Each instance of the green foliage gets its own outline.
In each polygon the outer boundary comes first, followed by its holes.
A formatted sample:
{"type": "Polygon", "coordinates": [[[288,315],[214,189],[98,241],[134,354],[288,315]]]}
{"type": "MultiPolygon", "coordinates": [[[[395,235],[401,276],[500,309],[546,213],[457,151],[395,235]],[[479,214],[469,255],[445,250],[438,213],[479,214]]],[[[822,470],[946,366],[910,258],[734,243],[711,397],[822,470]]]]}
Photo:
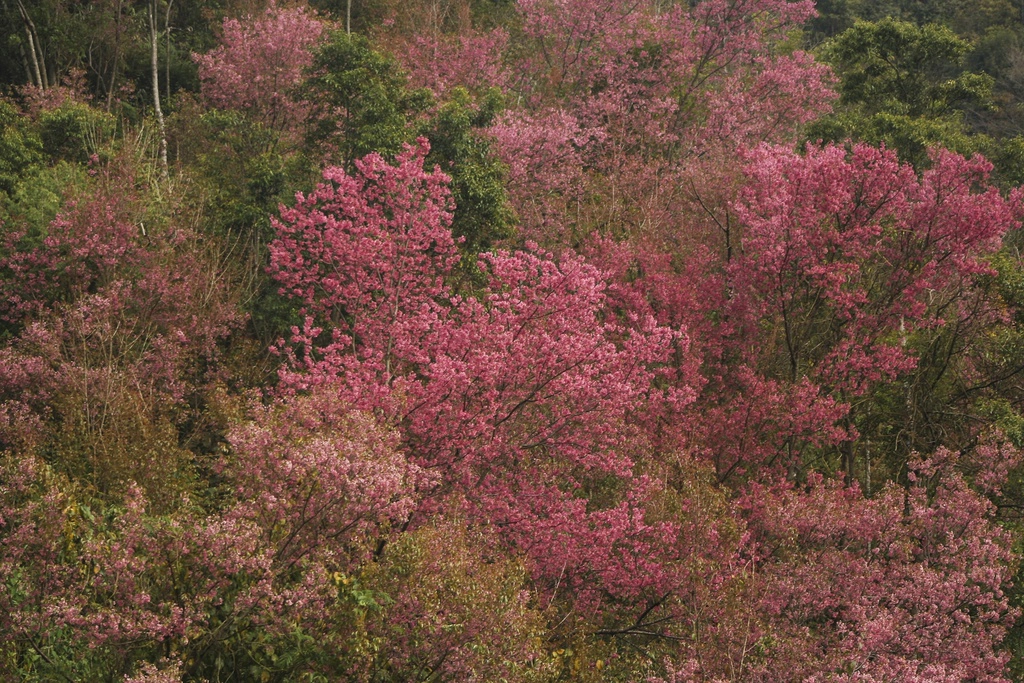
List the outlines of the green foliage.
{"type": "Polygon", "coordinates": [[[963,62],[971,47],[970,43],[959,38],[948,28],[933,23],[920,28],[907,22],[888,19],[876,23],[860,22],[823,46],[821,57],[836,68],[840,75],[839,93],[843,104],[858,106],[866,114],[885,112],[915,117],[938,118],[970,106],[981,107],[990,106],[992,78],[984,74],[963,72],[963,62]]]}
{"type": "Polygon", "coordinates": [[[470,7],[474,22],[485,28],[499,27],[514,28],[520,20],[516,13],[516,3],[512,0],[471,0],[470,7]]]}
{"type": "Polygon", "coordinates": [[[309,136],[310,143],[316,148],[326,150],[332,159],[350,168],[353,161],[374,151],[391,158],[401,151],[403,143],[409,142],[413,137],[410,122],[425,112],[431,104],[431,96],[427,90],[408,91],[404,75],[395,59],[373,49],[367,39],[358,35],[347,35],[341,31],[333,33],[315,56],[307,93],[318,107],[319,114],[309,136]]]}
{"type": "Polygon", "coordinates": [[[269,215],[275,211],[280,203],[288,201],[295,189],[307,187],[315,176],[311,163],[304,155],[287,148],[277,133],[237,111],[213,109],[202,111],[192,101],[186,101],[171,119],[172,145],[178,150],[180,161],[188,166],[202,196],[207,229],[220,235],[237,235],[259,242],[264,242],[269,235],[269,215]]]}
{"type": "MultiPolygon", "coordinates": [[[[436,164],[452,178],[451,188],[456,207],[452,223],[452,230],[455,236],[465,239],[460,248],[465,254],[474,255],[488,250],[497,242],[513,236],[514,215],[509,205],[505,184],[506,176],[505,168],[492,152],[489,144],[478,131],[490,124],[502,105],[498,91],[490,91],[481,102],[476,104],[464,89],[456,88],[450,101],[444,104],[424,127],[423,133],[431,142],[431,151],[426,160],[427,167],[436,164]]],[[[475,259],[470,258],[463,260],[471,264],[475,259]]]]}
{"type": "MultiPolygon", "coordinates": [[[[392,158],[421,134],[432,144],[426,165],[436,165],[452,178],[452,191],[456,206],[452,228],[455,235],[464,239],[460,249],[472,256],[513,235],[514,216],[509,206],[505,183],[505,169],[492,152],[490,145],[481,133],[494,119],[503,106],[501,95],[495,88],[475,100],[465,89],[455,88],[447,101],[435,107],[432,96],[427,90],[409,90],[405,76],[394,59],[373,49],[368,41],[360,36],[335,33],[316,56],[308,92],[319,107],[319,114],[309,140],[314,146],[327,152],[328,158],[350,168],[353,160],[373,152],[392,158]]],[[[467,258],[466,267],[473,270],[475,258],[467,258]]]]}
{"type": "Polygon", "coordinates": [[[979,362],[989,380],[988,391],[981,393],[976,402],[976,412],[1000,430],[1018,447],[1024,447],[1024,418],[1020,411],[1020,390],[1017,385],[1016,377],[1024,366],[1024,272],[1018,251],[1011,246],[1007,246],[990,260],[996,272],[989,283],[1007,313],[1007,319],[994,326],[978,345],[979,362]]]}
{"type": "Polygon", "coordinates": [[[936,17],[937,11],[934,6],[944,0],[851,0],[850,4],[855,16],[870,21],[876,21],[890,17],[906,21],[916,22],[926,17],[936,17]]]}
{"type": "MultiPolygon", "coordinates": [[[[468,680],[472,671],[482,680],[511,680],[529,683],[550,680],[560,662],[545,661],[539,638],[545,632],[542,612],[524,599],[527,574],[519,560],[493,552],[488,538],[460,520],[434,519],[427,526],[403,534],[387,545],[380,560],[367,567],[362,578],[375,597],[372,607],[362,609],[376,652],[366,657],[365,670],[373,672],[371,680],[383,683],[441,680],[468,680]]],[[[360,585],[352,582],[350,591],[360,585]]]]}
{"type": "Polygon", "coordinates": [[[948,21],[952,28],[961,34],[979,37],[992,30],[1001,27],[1008,27],[1020,22],[1022,18],[1022,10],[1018,0],[947,0],[949,6],[948,15],[948,21]]]}
{"type": "Polygon", "coordinates": [[[0,100],[0,192],[9,194],[13,192],[28,169],[40,163],[43,158],[42,142],[36,133],[30,129],[25,120],[11,103],[0,100]]]}
{"type": "MultiPolygon", "coordinates": [[[[40,59],[40,68],[49,88],[59,85],[75,70],[87,73],[86,91],[109,106],[130,97],[148,105],[151,101],[150,52],[146,3],[121,0],[89,2],[74,0],[22,0],[35,28],[34,40],[40,59]]],[[[158,0],[160,78],[162,91],[198,90],[197,68],[190,54],[208,50],[217,43],[216,30],[227,11],[237,12],[245,6],[225,0],[158,0]],[[171,29],[167,34],[165,22],[171,29]]],[[[15,1],[0,2],[0,84],[18,86],[36,81],[27,57],[29,48],[26,28],[15,1]]]]}
{"type": "Polygon", "coordinates": [[[89,395],[85,380],[72,378],[67,389],[53,400],[53,410],[58,426],[42,448],[54,468],[76,481],[87,483],[91,494],[100,499],[117,500],[123,495],[129,482],[135,482],[144,490],[158,511],[170,510],[179,502],[181,494],[192,489],[194,482],[190,453],[180,447],[175,425],[165,416],[149,414],[140,407],[147,399],[127,386],[133,378],[109,373],[113,376],[101,399],[89,395]]]}
{"type": "Polygon", "coordinates": [[[360,34],[365,34],[374,28],[379,27],[382,21],[387,18],[388,13],[387,0],[365,0],[361,1],[349,0],[310,0],[308,5],[323,16],[329,17],[344,29],[349,12],[351,16],[351,31],[360,34]]]}
{"type": "Polygon", "coordinates": [[[196,187],[205,230],[230,245],[236,263],[246,272],[243,277],[250,282],[247,299],[251,325],[259,338],[269,344],[298,322],[295,307],[278,296],[262,270],[266,257],[265,246],[271,235],[269,218],[281,204],[289,201],[296,189],[308,188],[315,176],[310,160],[302,154],[286,148],[277,134],[239,112],[212,109],[200,112],[194,102],[183,100],[181,108],[171,119],[172,145],[178,149],[180,161],[187,164],[196,187]]]}
{"type": "Polygon", "coordinates": [[[989,156],[995,167],[996,180],[1007,186],[1016,186],[1024,184],[1024,136],[1019,135],[1003,140],[994,148],[989,156]]]}
{"type": "Polygon", "coordinates": [[[965,71],[965,60],[972,46],[944,26],[933,24],[920,27],[905,21],[886,19],[875,23],[861,21],[821,47],[821,58],[832,65],[839,77],[840,105],[835,113],[812,124],[807,131],[807,139],[834,142],[850,139],[885,145],[898,151],[900,157],[920,167],[928,163],[928,148],[940,146],[968,155],[991,148],[991,140],[983,136],[972,135],[965,123],[965,113],[991,109],[993,78],[986,74],[965,71]]]}
{"type": "Polygon", "coordinates": [[[983,72],[996,77],[997,81],[1005,80],[1008,72],[1012,70],[1013,53],[1019,51],[1020,41],[1019,31],[1007,26],[997,26],[987,30],[975,40],[974,48],[967,57],[966,64],[971,70],[983,72]]]}
{"type": "Polygon", "coordinates": [[[22,178],[0,207],[0,217],[7,219],[14,219],[26,226],[28,235],[41,238],[46,232],[46,228],[58,213],[69,190],[83,185],[87,177],[85,168],[76,164],[61,161],[52,166],[34,166],[22,178]]]}
{"type": "MultiPolygon", "coordinates": [[[[1015,447],[1024,447],[1024,415],[1021,411],[1021,392],[1018,377],[1024,364],[1024,272],[1018,250],[1007,247],[991,262],[997,271],[994,283],[1001,298],[1012,313],[1012,320],[996,328],[985,342],[981,355],[990,364],[987,368],[996,381],[974,406],[977,415],[1002,432],[1015,447]]],[[[1023,549],[1024,536],[1021,532],[1024,527],[1024,468],[1018,466],[1011,471],[1007,482],[997,503],[1006,526],[1014,531],[1018,539],[1015,550],[1019,557],[1023,549]]],[[[1024,680],[1024,631],[1019,622],[1008,633],[1003,648],[1011,655],[1008,670],[1012,680],[1024,680]]],[[[1018,569],[1012,585],[1008,592],[1015,608],[1024,608],[1024,567],[1018,569]]],[[[1021,148],[1018,137],[1005,147],[1021,148]]]]}
{"type": "Polygon", "coordinates": [[[849,0],[820,0],[816,3],[817,15],[807,22],[805,29],[805,41],[813,45],[817,45],[824,40],[832,38],[853,26],[854,20],[849,0]]]}
{"type": "MultiPolygon", "coordinates": [[[[212,219],[209,224],[216,232],[243,233],[255,232],[264,235],[269,225],[267,217],[284,197],[286,171],[284,158],[277,150],[277,135],[238,112],[212,109],[198,115],[198,119],[178,119],[188,126],[181,132],[183,160],[190,164],[206,196],[206,208],[212,219]]],[[[183,116],[188,117],[194,112],[186,112],[183,116]]]]}
{"type": "Polygon", "coordinates": [[[875,143],[885,141],[919,166],[922,162],[921,146],[942,145],[962,153],[980,152],[996,164],[996,180],[1004,185],[1017,184],[1020,172],[1015,150],[1001,149],[1019,131],[1024,110],[1020,104],[1024,91],[1020,74],[1024,20],[1024,6],[1014,0],[824,0],[817,3],[818,16],[807,23],[804,34],[806,44],[818,47],[819,57],[831,64],[840,78],[843,99],[837,121],[818,122],[808,139],[835,140],[852,137],[875,143]],[[900,123],[867,120],[880,113],[911,118],[900,123]],[[883,135],[885,127],[898,129],[883,135]]]}
{"type": "Polygon", "coordinates": [[[955,116],[933,119],[886,112],[880,112],[865,116],[861,111],[839,111],[808,126],[807,138],[814,141],[835,142],[851,139],[866,142],[873,145],[883,145],[898,152],[900,158],[919,168],[928,164],[930,149],[936,146],[947,148],[966,156],[985,150],[991,141],[985,136],[970,135],[964,128],[961,117],[955,116]]]}
{"type": "Polygon", "coordinates": [[[55,109],[42,112],[39,117],[40,136],[47,154],[52,158],[84,163],[114,134],[115,122],[111,115],[81,103],[68,102],[55,109]]]}

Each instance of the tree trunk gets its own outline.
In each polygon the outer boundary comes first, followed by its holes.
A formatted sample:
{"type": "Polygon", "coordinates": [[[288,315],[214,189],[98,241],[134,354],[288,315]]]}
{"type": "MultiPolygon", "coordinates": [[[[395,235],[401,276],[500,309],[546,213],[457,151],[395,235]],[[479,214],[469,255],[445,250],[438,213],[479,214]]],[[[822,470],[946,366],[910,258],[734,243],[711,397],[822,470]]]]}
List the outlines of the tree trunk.
{"type": "Polygon", "coordinates": [[[34,85],[42,89],[48,88],[47,74],[45,62],[45,57],[42,52],[42,47],[38,38],[38,33],[33,21],[24,6],[22,0],[17,0],[18,7],[24,26],[34,78],[34,85]]]}
{"type": "Polygon", "coordinates": [[[166,37],[165,44],[165,98],[169,100],[171,95],[170,76],[171,42],[171,33],[170,20],[173,3],[174,0],[168,0],[165,16],[165,33],[166,37]]]}
{"type": "Polygon", "coordinates": [[[162,177],[166,181],[168,174],[167,149],[167,143],[165,125],[160,99],[159,74],[158,43],[157,16],[157,0],[150,0],[149,7],[149,19],[151,54],[151,67],[153,99],[160,137],[159,150],[162,177]]]}
{"type": "Polygon", "coordinates": [[[123,4],[122,0],[118,0],[116,7],[115,27],[114,38],[114,53],[107,93],[106,111],[111,111],[117,79],[121,48],[121,30],[122,8],[123,4]]]}

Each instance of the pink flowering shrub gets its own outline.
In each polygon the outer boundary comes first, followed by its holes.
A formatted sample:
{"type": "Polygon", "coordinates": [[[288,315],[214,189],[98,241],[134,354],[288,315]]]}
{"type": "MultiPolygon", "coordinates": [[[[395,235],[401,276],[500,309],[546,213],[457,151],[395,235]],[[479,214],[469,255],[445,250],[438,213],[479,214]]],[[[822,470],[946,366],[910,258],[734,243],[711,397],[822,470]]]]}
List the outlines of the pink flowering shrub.
{"type": "Polygon", "coordinates": [[[356,162],[354,176],[335,166],[323,171],[324,181],[309,195],[298,194],[296,206],[282,210],[280,219],[271,221],[277,236],[270,244],[270,274],[281,284],[280,293],[302,302],[304,312],[320,322],[332,324],[334,335],[343,335],[368,352],[380,352],[394,345],[387,337],[426,311],[445,291],[443,278],[460,258],[449,228],[453,214],[447,177],[439,171],[427,172],[422,168],[429,145],[421,137],[417,147],[408,147],[392,167],[375,153],[356,162]]]}
{"type": "Polygon", "coordinates": [[[536,184],[510,187],[514,206],[521,214],[524,234],[547,246],[557,245],[570,225],[580,237],[612,225],[628,234],[665,236],[694,229],[695,225],[680,225],[683,216],[696,225],[709,219],[705,210],[715,204],[714,194],[729,185],[718,162],[731,160],[739,149],[764,141],[786,141],[796,126],[827,110],[832,98],[826,69],[801,52],[781,56],[774,45],[813,12],[813,3],[780,0],[706,1],[695,5],[675,4],[663,10],[621,1],[548,3],[532,1],[519,3],[525,35],[533,47],[516,67],[520,76],[513,86],[523,105],[508,112],[493,130],[503,159],[513,168],[522,163],[522,143],[527,140],[534,151],[564,146],[567,153],[553,158],[553,168],[541,164],[536,184]],[[540,116],[549,121],[570,120],[579,133],[566,134],[565,125],[537,127],[540,116]],[[691,175],[698,168],[713,190],[699,193],[691,175]],[[574,175],[579,186],[574,197],[553,180],[569,181],[574,175]]]}
{"type": "MultiPolygon", "coordinates": [[[[781,481],[751,485],[710,515],[720,524],[712,545],[734,549],[734,555],[722,555],[718,571],[674,601],[658,606],[646,631],[662,633],[663,673],[649,681],[755,680],[760,681],[1007,680],[1003,669],[1008,656],[997,648],[1017,614],[1005,590],[1017,564],[1010,534],[996,521],[994,506],[968,484],[959,472],[960,454],[942,450],[913,462],[911,486],[888,485],[879,495],[869,498],[857,487],[813,474],[804,485],[781,481]],[[722,520],[731,517],[736,537],[730,538],[722,520]]],[[[705,490],[691,502],[714,500],[715,493],[705,490]]],[[[1014,463],[1021,454],[1003,452],[1014,463]]]]}
{"type": "Polygon", "coordinates": [[[41,236],[30,235],[16,224],[6,231],[0,265],[5,295],[0,314],[14,337],[1,354],[0,399],[7,414],[19,417],[0,425],[0,440],[6,446],[47,443],[55,451],[54,462],[66,473],[81,477],[105,495],[121,488],[130,479],[139,483],[151,499],[168,502],[176,496],[168,482],[188,458],[178,443],[177,425],[183,417],[185,400],[199,392],[220,354],[219,344],[238,325],[240,317],[228,288],[229,282],[198,235],[185,227],[150,223],[135,187],[135,175],[122,161],[99,170],[89,185],[93,196],[72,199],[41,236]],[[39,420],[38,429],[29,435],[25,430],[39,420]]]}
{"type": "Polygon", "coordinates": [[[376,546],[376,536],[386,537],[392,526],[404,524],[414,507],[416,486],[429,481],[429,477],[397,452],[394,436],[379,428],[371,416],[349,410],[331,394],[319,391],[311,396],[296,398],[287,404],[254,409],[253,421],[232,431],[228,436],[233,452],[224,465],[223,473],[233,482],[238,502],[228,517],[256,525],[276,564],[292,566],[313,562],[327,562],[330,570],[349,571],[369,558],[365,555],[376,546]]]}
{"type": "Polygon", "coordinates": [[[565,219],[566,214],[584,198],[585,177],[584,156],[603,136],[601,129],[588,129],[570,113],[561,109],[533,114],[517,113],[504,115],[489,130],[497,153],[508,166],[508,189],[524,226],[543,230],[542,234],[554,238],[571,239],[565,219]]]}
{"type": "Polygon", "coordinates": [[[1010,536],[994,522],[992,504],[970,489],[954,468],[958,456],[942,450],[913,464],[919,483],[906,489],[890,484],[881,495],[867,500],[857,487],[845,488],[838,483],[813,478],[806,493],[789,486],[752,489],[744,503],[761,563],[759,582],[765,592],[757,612],[768,620],[753,637],[769,642],[760,675],[765,680],[790,680],[795,670],[790,667],[786,675],[771,677],[773,647],[782,658],[810,647],[824,658],[803,665],[806,680],[825,680],[829,672],[838,680],[968,680],[1002,681],[1006,656],[995,649],[1016,616],[1003,589],[1016,567],[1010,536]]]}

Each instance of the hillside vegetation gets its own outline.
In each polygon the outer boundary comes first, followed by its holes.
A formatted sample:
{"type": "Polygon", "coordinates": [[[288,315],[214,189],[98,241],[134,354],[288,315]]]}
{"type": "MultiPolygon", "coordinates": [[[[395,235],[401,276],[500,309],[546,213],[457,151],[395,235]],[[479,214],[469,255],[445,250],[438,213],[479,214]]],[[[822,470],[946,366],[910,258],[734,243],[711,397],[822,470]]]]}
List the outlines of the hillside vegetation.
{"type": "Polygon", "coordinates": [[[186,683],[354,681],[994,683],[1024,679],[1024,515],[1024,264],[1020,252],[1024,199],[1024,5],[1006,0],[861,1],[761,0],[311,0],[306,4],[252,0],[0,0],[0,679],[34,682],[186,683]]]}

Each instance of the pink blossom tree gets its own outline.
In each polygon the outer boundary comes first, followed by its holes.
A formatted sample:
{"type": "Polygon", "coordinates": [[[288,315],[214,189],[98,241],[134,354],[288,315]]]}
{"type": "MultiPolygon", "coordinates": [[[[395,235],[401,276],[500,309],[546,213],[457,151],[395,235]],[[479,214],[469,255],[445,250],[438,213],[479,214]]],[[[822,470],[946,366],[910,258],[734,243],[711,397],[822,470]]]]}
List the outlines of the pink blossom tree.
{"type": "Polygon", "coordinates": [[[919,180],[909,166],[899,164],[893,153],[857,144],[850,155],[842,147],[809,148],[803,156],[776,149],[760,149],[748,168],[751,179],[736,210],[744,225],[743,256],[731,264],[731,280],[736,288],[758,298],[751,311],[758,317],[769,315],[778,321],[790,378],[802,376],[808,369],[830,387],[841,387],[852,396],[863,392],[871,382],[897,375],[914,362],[905,348],[907,336],[919,329],[944,323],[941,315],[971,287],[971,276],[992,271],[982,259],[999,248],[1003,234],[1019,223],[1020,207],[1019,192],[1007,202],[993,186],[981,191],[992,165],[980,159],[967,160],[949,152],[937,152],[932,165],[919,180]],[[816,310],[810,310],[812,300],[820,301],[816,310]],[[821,333],[834,335],[825,342],[821,333]]]}
{"type": "Polygon", "coordinates": [[[529,552],[535,577],[550,586],[561,580],[596,606],[596,586],[630,595],[636,575],[655,577],[655,567],[642,559],[672,525],[647,525],[641,512],[649,487],[632,469],[645,450],[636,415],[659,411],[664,403],[683,405],[693,397],[684,384],[670,392],[654,388],[660,370],[677,343],[685,349],[684,337],[645,318],[617,322],[606,308],[603,274],[578,257],[556,258],[539,251],[482,255],[481,267],[490,278],[481,298],[453,296],[441,279],[455,263],[442,175],[422,172],[422,151],[408,150],[392,168],[373,155],[357,163],[358,179],[329,169],[336,182],[283,213],[272,248],[272,272],[312,315],[305,329],[295,329],[282,379],[285,391],[328,386],[358,407],[381,411],[401,427],[403,446],[412,462],[440,476],[422,510],[429,511],[453,494],[476,522],[502,525],[506,542],[529,552]],[[620,480],[615,493],[592,512],[586,512],[586,488],[602,476],[620,480]],[[640,575],[629,570],[637,560],[649,568],[640,575]]]}
{"type": "Polygon", "coordinates": [[[308,110],[294,91],[302,80],[304,70],[312,64],[311,50],[320,41],[325,29],[324,24],[303,7],[280,8],[272,1],[261,18],[249,16],[242,19],[224,19],[222,44],[206,54],[194,54],[193,59],[198,63],[203,96],[212,106],[242,111],[271,130],[294,133],[303,122],[308,110]]]}
{"type": "MultiPolygon", "coordinates": [[[[890,152],[856,144],[850,153],[841,147],[808,148],[803,155],[775,148],[762,148],[751,157],[749,181],[734,209],[743,230],[742,253],[727,266],[733,319],[746,330],[740,334],[753,344],[750,357],[767,376],[789,382],[810,381],[837,400],[852,406],[854,418],[869,390],[911,372],[918,364],[915,339],[950,326],[964,336],[981,321],[998,316],[997,310],[978,299],[977,277],[993,271],[984,259],[1000,247],[1002,234],[1019,224],[1021,208],[1019,191],[1004,199],[995,188],[985,186],[990,164],[980,159],[968,160],[948,152],[935,152],[932,166],[919,177],[890,152]]],[[[844,465],[849,477],[853,475],[853,453],[847,448],[844,465]]]]}
{"type": "Polygon", "coordinates": [[[807,680],[1005,680],[1003,669],[1007,656],[996,649],[1016,615],[1004,590],[1015,568],[1010,535],[995,522],[993,505],[970,488],[955,468],[958,455],[941,449],[932,456],[912,462],[912,484],[908,489],[890,483],[878,497],[867,499],[859,489],[812,477],[805,492],[788,486],[751,489],[744,501],[759,566],[756,583],[763,592],[757,608],[762,624],[749,638],[762,644],[758,657],[751,658],[749,674],[762,680],[791,680],[795,674],[807,680]],[[806,647],[820,654],[798,665],[806,647]],[[782,675],[776,657],[789,662],[782,675]]]}
{"type": "MultiPolygon", "coordinates": [[[[703,176],[720,169],[716,160],[732,157],[737,149],[766,140],[786,141],[795,127],[826,110],[831,99],[826,70],[804,54],[780,55],[775,44],[814,11],[811,3],[773,0],[711,1],[665,8],[609,0],[605,2],[520,3],[525,35],[533,43],[518,71],[522,76],[515,86],[527,106],[511,110],[493,132],[508,164],[515,166],[522,126],[537,133],[535,119],[553,109],[570,118],[590,143],[582,146],[577,134],[573,145],[588,176],[582,198],[567,196],[561,223],[574,226],[584,239],[591,230],[619,233],[664,235],[691,227],[678,225],[680,216],[700,219],[705,208],[716,202],[690,181],[697,168],[703,176]]],[[[516,208],[527,219],[538,199],[562,191],[559,184],[548,185],[550,170],[534,185],[512,194],[516,208]]],[[[524,224],[528,236],[553,246],[544,224],[524,224]]],[[[558,167],[563,175],[578,173],[579,164],[570,156],[558,167]]],[[[566,137],[562,127],[551,130],[555,137],[545,146],[556,145],[566,137]]],[[[729,186],[716,177],[707,187],[729,186]]]]}
{"type": "Polygon", "coordinates": [[[305,313],[351,338],[354,345],[379,351],[392,345],[385,336],[445,294],[444,277],[460,258],[449,228],[453,215],[447,176],[437,170],[429,173],[422,168],[429,146],[422,137],[416,147],[407,147],[391,166],[375,153],[355,162],[354,176],[335,166],[323,171],[325,182],[309,195],[298,194],[296,206],[282,210],[280,219],[271,221],[277,236],[269,246],[270,258],[269,272],[281,285],[281,294],[300,300],[305,313]]]}
{"type": "Polygon", "coordinates": [[[511,78],[502,60],[509,41],[508,33],[501,28],[486,32],[464,32],[454,36],[419,34],[396,45],[396,53],[408,75],[410,87],[419,88],[429,88],[437,97],[442,98],[455,87],[463,87],[475,92],[494,87],[505,91],[511,78]]]}

